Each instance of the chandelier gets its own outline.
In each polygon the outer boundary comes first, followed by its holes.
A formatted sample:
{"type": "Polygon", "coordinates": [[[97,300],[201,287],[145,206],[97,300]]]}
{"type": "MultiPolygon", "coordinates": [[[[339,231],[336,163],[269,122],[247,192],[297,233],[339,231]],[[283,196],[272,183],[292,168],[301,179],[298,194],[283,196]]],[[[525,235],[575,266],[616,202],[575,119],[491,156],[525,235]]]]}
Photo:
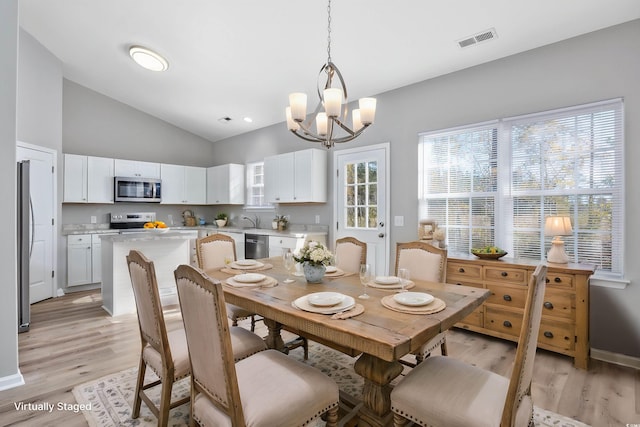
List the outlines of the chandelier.
{"type": "Polygon", "coordinates": [[[348,104],[347,89],[342,74],[331,59],[331,0],[328,0],[328,13],[327,62],[320,68],[317,91],[319,101],[314,112],[307,118],[307,95],[303,93],[290,93],[289,98],[290,105],[286,108],[287,128],[297,136],[308,141],[321,143],[327,148],[332,148],[334,144],[347,142],[356,138],[369,126],[374,122],[376,103],[376,98],[359,98],[359,108],[352,111],[352,127],[347,126],[348,104]],[[315,133],[311,128],[314,122],[316,127],[315,133]],[[323,86],[321,84],[323,75],[326,75],[323,86]],[[336,80],[337,87],[332,86],[336,80]]]}

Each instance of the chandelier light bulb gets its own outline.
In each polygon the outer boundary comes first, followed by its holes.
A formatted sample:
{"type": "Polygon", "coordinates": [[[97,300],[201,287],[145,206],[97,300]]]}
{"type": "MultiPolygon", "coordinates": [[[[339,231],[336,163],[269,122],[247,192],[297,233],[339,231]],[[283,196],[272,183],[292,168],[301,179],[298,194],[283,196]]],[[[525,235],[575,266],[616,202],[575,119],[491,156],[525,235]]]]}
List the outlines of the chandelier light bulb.
{"type": "Polygon", "coordinates": [[[363,125],[360,116],[360,109],[356,109],[352,111],[352,118],[353,130],[357,132],[358,131],[363,127],[363,125]]]}
{"type": "Polygon", "coordinates": [[[342,108],[342,103],[343,93],[341,89],[337,88],[329,88],[324,90],[324,103],[325,111],[327,116],[332,118],[340,116],[342,108]]]}
{"type": "Polygon", "coordinates": [[[305,93],[293,93],[289,95],[289,100],[291,112],[291,116],[294,121],[298,122],[302,122],[306,118],[307,96],[305,93]]]}
{"type": "Polygon", "coordinates": [[[321,112],[317,114],[316,119],[316,127],[318,135],[323,136],[327,135],[327,114],[323,112],[321,112]]]}
{"type": "Polygon", "coordinates": [[[299,125],[293,119],[291,113],[291,107],[286,107],[286,116],[288,129],[291,131],[296,131],[299,129],[299,125]]]}
{"type": "Polygon", "coordinates": [[[369,125],[373,124],[375,116],[376,106],[376,98],[361,98],[359,101],[361,123],[364,125],[369,125]]]}

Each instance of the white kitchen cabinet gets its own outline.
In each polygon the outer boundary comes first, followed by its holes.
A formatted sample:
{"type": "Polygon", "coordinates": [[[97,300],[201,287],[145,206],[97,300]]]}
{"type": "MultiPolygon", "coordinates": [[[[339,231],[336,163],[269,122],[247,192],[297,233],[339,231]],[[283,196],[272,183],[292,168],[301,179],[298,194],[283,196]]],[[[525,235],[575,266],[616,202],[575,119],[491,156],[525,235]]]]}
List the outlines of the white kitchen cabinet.
{"type": "Polygon", "coordinates": [[[91,237],[91,261],[92,259],[91,268],[91,283],[100,283],[102,280],[102,271],[101,240],[99,234],[92,234],[91,237]]]}
{"type": "Polygon", "coordinates": [[[156,163],[133,160],[115,159],[115,176],[124,177],[138,177],[160,179],[161,177],[160,164],[156,163]]]}
{"type": "Polygon", "coordinates": [[[268,202],[277,203],[325,203],[327,199],[327,150],[315,149],[307,149],[278,155],[265,158],[264,168],[265,174],[265,197],[268,202]]]}
{"type": "Polygon", "coordinates": [[[71,154],[64,154],[64,189],[63,202],[76,203],[113,203],[113,192],[114,160],[110,158],[106,158],[71,154]]]}
{"type": "Polygon", "coordinates": [[[92,283],[92,237],[89,233],[84,235],[70,235],[67,239],[67,287],[89,284],[92,283]]]}
{"type": "Polygon", "coordinates": [[[236,251],[236,259],[245,259],[245,253],[244,246],[245,244],[244,233],[239,232],[235,232],[219,231],[219,233],[232,237],[234,239],[236,251]]]}
{"type": "Polygon", "coordinates": [[[293,252],[300,249],[304,244],[305,238],[288,237],[280,236],[269,236],[269,257],[281,257],[285,250],[289,249],[293,252]]]}
{"type": "Polygon", "coordinates": [[[238,164],[226,164],[207,168],[207,204],[245,204],[245,166],[238,164]]]}
{"type": "Polygon", "coordinates": [[[161,164],[162,196],[162,204],[206,204],[206,176],[207,172],[206,168],[188,166],[165,164],[161,164]]]}

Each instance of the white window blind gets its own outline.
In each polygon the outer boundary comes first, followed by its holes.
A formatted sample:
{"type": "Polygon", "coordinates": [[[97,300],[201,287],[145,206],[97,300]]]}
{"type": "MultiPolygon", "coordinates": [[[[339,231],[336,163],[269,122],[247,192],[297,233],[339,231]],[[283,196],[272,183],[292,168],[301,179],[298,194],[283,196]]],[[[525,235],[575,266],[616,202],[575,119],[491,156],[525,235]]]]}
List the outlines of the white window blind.
{"type": "Polygon", "coordinates": [[[574,235],[565,237],[565,247],[571,262],[592,263],[598,265],[600,271],[622,275],[624,207],[623,134],[623,104],[620,99],[501,120],[492,126],[485,124],[420,135],[419,151],[420,193],[419,217],[433,219],[447,232],[447,244],[451,252],[468,252],[470,248],[494,244],[502,247],[515,257],[544,260],[552,237],[544,237],[544,219],[548,216],[570,216],[574,235]]]}

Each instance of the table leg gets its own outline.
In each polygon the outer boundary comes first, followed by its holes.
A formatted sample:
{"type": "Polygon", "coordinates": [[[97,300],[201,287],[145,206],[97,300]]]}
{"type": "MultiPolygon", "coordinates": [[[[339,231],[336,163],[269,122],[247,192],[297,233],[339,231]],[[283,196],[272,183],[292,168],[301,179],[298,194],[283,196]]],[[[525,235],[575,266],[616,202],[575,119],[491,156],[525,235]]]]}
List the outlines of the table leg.
{"type": "Polygon", "coordinates": [[[282,324],[270,319],[264,318],[263,321],[268,329],[268,334],[265,340],[268,348],[277,350],[283,352],[285,348],[285,345],[281,335],[282,324]]]}
{"type": "Polygon", "coordinates": [[[364,378],[363,397],[363,405],[359,413],[359,422],[358,426],[373,427],[384,427],[392,425],[393,417],[390,409],[391,405],[390,398],[391,389],[390,382],[402,372],[403,367],[398,361],[388,362],[368,354],[362,354],[356,362],[354,366],[355,371],[364,378]]]}

